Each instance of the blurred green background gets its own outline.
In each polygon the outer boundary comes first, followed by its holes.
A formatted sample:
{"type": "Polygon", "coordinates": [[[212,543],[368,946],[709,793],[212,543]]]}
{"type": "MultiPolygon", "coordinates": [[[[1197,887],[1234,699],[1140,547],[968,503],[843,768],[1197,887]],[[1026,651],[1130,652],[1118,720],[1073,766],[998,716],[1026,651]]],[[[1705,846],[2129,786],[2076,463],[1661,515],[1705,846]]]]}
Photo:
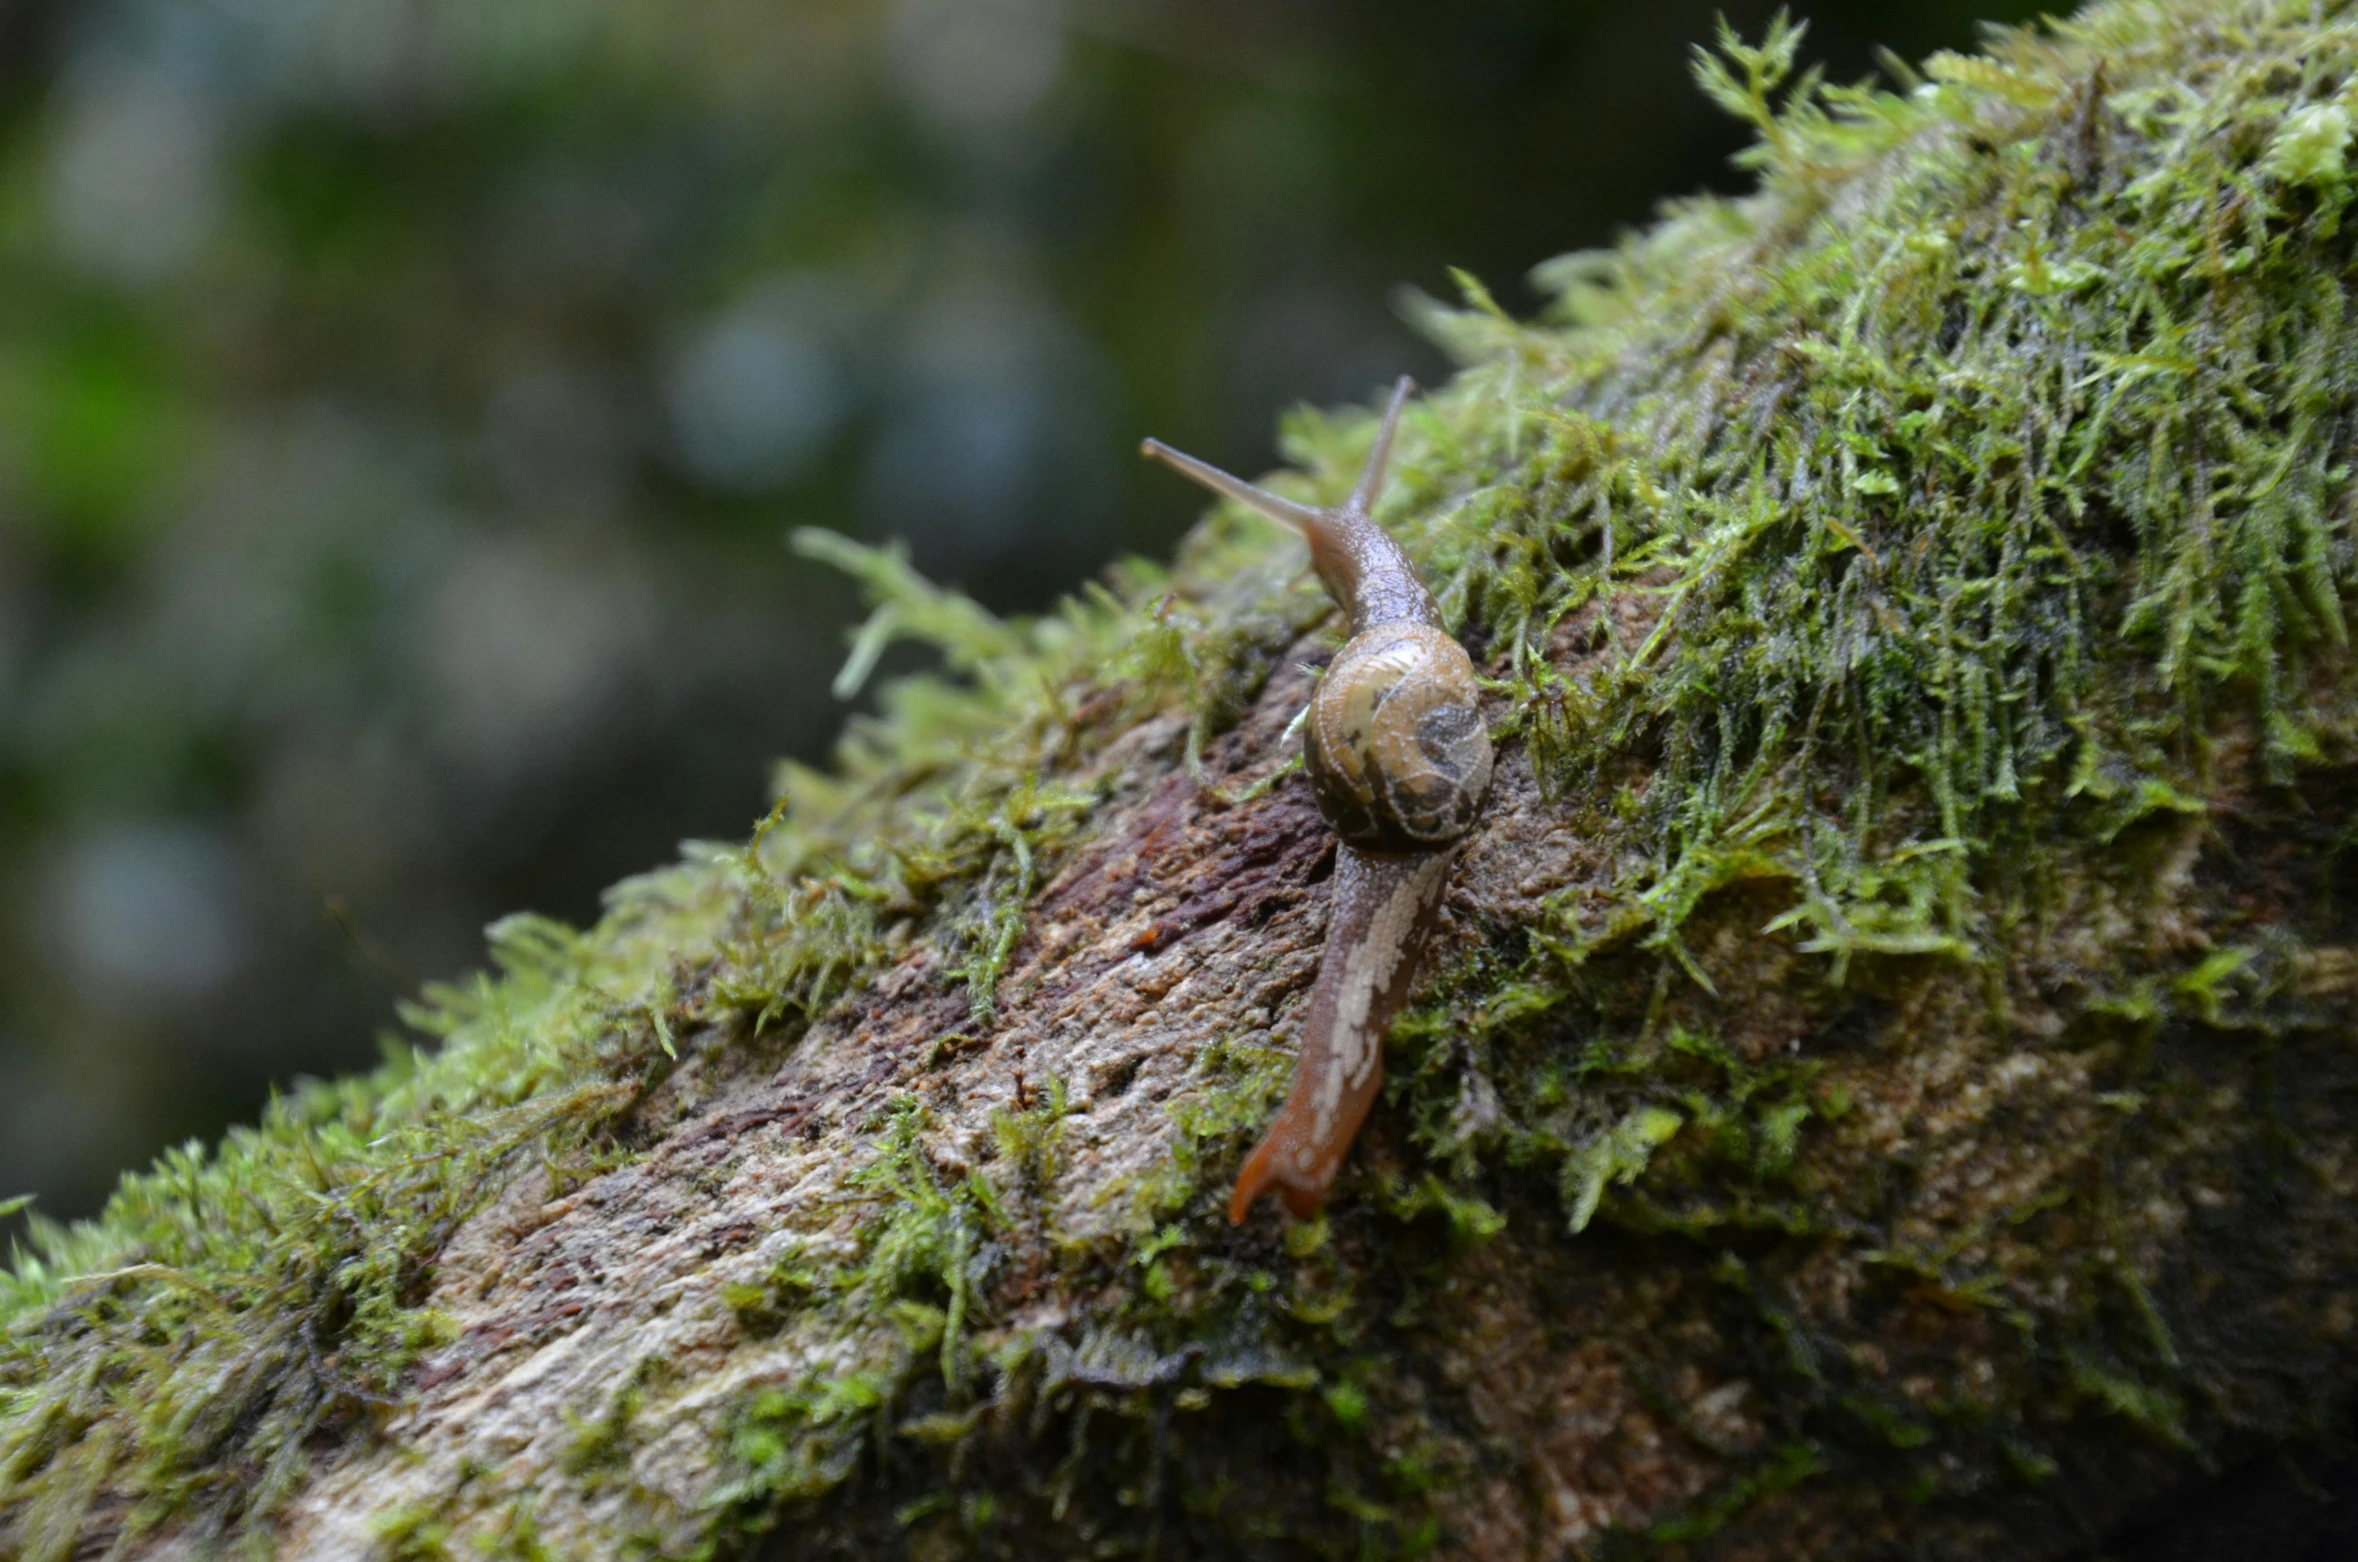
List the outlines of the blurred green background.
{"type": "MultiPolygon", "coordinates": [[[[1708,0],[289,0],[0,0],[0,1186],[61,1217],[91,1212],[120,1168],[252,1113],[273,1081],[365,1065],[400,993],[476,963],[482,924],[515,908],[588,920],[604,883],[664,859],[682,837],[740,837],[762,809],[768,759],[822,754],[843,714],[825,694],[853,607],[846,584],[785,552],[794,524],[909,540],[919,566],[1004,610],[1037,608],[1121,552],[1166,550],[1201,496],[1133,459],[1145,431],[1247,473],[1272,465],[1275,418],[1288,404],[1364,398],[1396,373],[1444,370],[1395,314],[1399,286],[1446,293],[1456,264],[1527,309],[1526,268],[1642,220],[1660,196],[1736,182],[1725,161],[1743,137],[1687,84],[1687,49],[1712,29],[1708,0]]],[[[1961,46],[2004,4],[1818,0],[1806,52],[1842,80],[1869,74],[1878,43],[1907,56],[1961,46]]],[[[1771,7],[1738,0],[1729,20],[1756,37],[1771,7]]]]}

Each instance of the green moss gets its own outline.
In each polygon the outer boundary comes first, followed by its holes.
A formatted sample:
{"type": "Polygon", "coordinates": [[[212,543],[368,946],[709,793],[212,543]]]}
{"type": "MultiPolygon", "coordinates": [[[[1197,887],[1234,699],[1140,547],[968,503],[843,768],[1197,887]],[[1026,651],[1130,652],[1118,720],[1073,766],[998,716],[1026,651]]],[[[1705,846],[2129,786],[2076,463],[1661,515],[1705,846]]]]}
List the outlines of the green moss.
{"type": "MultiPolygon", "coordinates": [[[[1065,1158],[1056,1082],[998,1120],[999,1160],[953,1179],[935,1171],[911,1100],[851,1136],[863,1199],[837,1245],[800,1249],[726,1298],[748,1335],[829,1341],[826,1371],[751,1395],[729,1420],[710,1551],[796,1515],[814,1547],[918,1530],[981,1551],[1018,1532],[1134,1549],[1227,1541],[1408,1555],[1440,1543],[1429,1505],[1469,1468],[1442,1412],[1395,1397],[1365,1364],[1447,1347],[1420,1335],[1468,1253],[1544,1222],[1550,1243],[1642,1243],[1651,1265],[1696,1276],[1775,1411],[1773,1449],[1653,1537],[1686,1544],[1798,1486],[1843,1484],[1933,1503],[1994,1471],[2051,1471],[2071,1417],[2123,1418],[2166,1446],[2205,1446],[2241,1425],[2204,1346],[2171,1329],[2163,1279],[2081,1237],[2120,1218],[2101,1170],[1897,1235],[1854,1175],[1880,1066],[1923,1019],[2002,1036],[2016,1010],[2047,1004],[2108,1088],[2094,1166],[2148,1157],[2215,1060],[2161,1057],[2233,1028],[2262,1060],[2303,1026],[2317,921],[2205,904],[2201,937],[2152,937],[2186,842],[2308,817],[2344,850],[2358,827],[2299,790],[2358,761],[2358,701],[2346,626],[2358,569],[2345,432],[2358,411],[2358,327],[2346,300],[2349,106],[2358,52],[2336,6],[2097,7],[2046,36],[2010,34],[1887,92],[1796,78],[1797,29],[1701,61],[1703,89],[1757,129],[1758,195],[1683,203],[1618,250],[1543,267],[1548,317],[1518,323],[1480,292],[1424,316],[1468,367],[1409,416],[1384,512],[1492,677],[1508,759],[1613,869],[1502,927],[1399,1030],[1390,1096],[1407,1141],[1324,1222],[1262,1248],[1225,1227],[1223,1184],[1283,1082],[1284,1054],[1206,1042],[1165,1165],[1108,1191],[1111,1234],[1068,1242],[1042,1215],[1065,1158]],[[1823,1254],[1987,1333],[1987,1393],[1919,1404],[1890,1387],[1862,1330],[1811,1302],[1804,1273],[1823,1254]],[[1018,1271],[1071,1301],[1068,1324],[1017,1328],[1002,1293],[1018,1271]],[[2094,904],[2137,937],[2076,939],[2094,904]]],[[[381,1419],[443,1322],[421,1309],[442,1244],[488,1190],[530,1163],[584,1177],[618,1153],[601,1128],[660,1081],[682,1048],[796,1034],[917,940],[985,1034],[1037,894],[1123,786],[1107,747],[1150,716],[1185,717],[1184,762],[1211,791],[1204,750],[1327,608],[1280,539],[1216,512],[1168,570],[1134,563],[1045,619],[1007,622],[916,577],[900,556],[809,533],[800,545],[857,576],[874,603],[840,683],[856,690],[895,637],[933,647],[944,671],[890,684],[825,772],[788,765],[752,838],[618,887],[594,929],[516,918],[495,932],[496,976],[433,994],[406,1017],[439,1045],[279,1101],[260,1124],[128,1179],[100,1221],[37,1233],[0,1285],[0,1521],[29,1557],[62,1555],[102,1488],[134,1494],[128,1522],[244,1532],[286,1499],[319,1442],[381,1419]]],[[[1340,494],[1373,431],[1362,411],[1287,424],[1296,493],[1340,494]]],[[[640,1408],[620,1399],[576,1434],[576,1478],[605,1478],[640,1408]]],[[[427,1556],[463,1514],[389,1514],[387,1550],[427,1556]]],[[[496,1547],[539,1554],[531,1512],[478,1492],[496,1547]]]]}
{"type": "Polygon", "coordinates": [[[493,932],[502,978],[435,992],[408,1017],[445,1041],[432,1058],[403,1047],[371,1078],[310,1087],[275,1104],[257,1129],[235,1131],[216,1151],[188,1145],[121,1187],[102,1222],[69,1230],[36,1224],[34,1252],[20,1252],[0,1299],[10,1324],[0,1365],[21,1405],[0,1430],[0,1492],[40,1506],[87,1487],[88,1449],[108,1446],[116,1480],[140,1495],[130,1522],[149,1523],[195,1504],[231,1527],[282,1499],[306,1468],[309,1438],[371,1421],[394,1403],[406,1368],[420,1349],[448,1338],[448,1319],[418,1306],[432,1259],[488,1181],[534,1154],[562,1155],[622,1100],[636,1044],[611,1028],[624,970],[578,935],[534,919],[513,919],[493,932]]]}
{"type": "Polygon", "coordinates": [[[1647,1538],[1663,1545],[1686,1545],[1709,1538],[1761,1497],[1787,1490],[1825,1472],[1827,1466],[1820,1450],[1805,1444],[1790,1444],[1777,1448],[1757,1471],[1730,1483],[1697,1510],[1651,1527],[1647,1538]]]}
{"type": "Polygon", "coordinates": [[[405,1507],[390,1510],[376,1518],[370,1525],[373,1537],[384,1549],[388,1562],[443,1562],[451,1556],[449,1524],[437,1506],[415,1508],[405,1507]]]}

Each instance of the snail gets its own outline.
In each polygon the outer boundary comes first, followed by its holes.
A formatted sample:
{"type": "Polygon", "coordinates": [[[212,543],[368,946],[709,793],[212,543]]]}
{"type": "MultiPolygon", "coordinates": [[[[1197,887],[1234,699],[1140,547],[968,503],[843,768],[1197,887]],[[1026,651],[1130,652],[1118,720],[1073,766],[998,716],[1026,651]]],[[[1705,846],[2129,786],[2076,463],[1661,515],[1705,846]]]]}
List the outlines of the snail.
{"type": "Polygon", "coordinates": [[[1262,1193],[1275,1187],[1291,1214],[1308,1217],[1320,1208],[1382,1082],[1382,1038],[1407,995],[1459,841],[1476,821],[1492,771],[1492,748],[1478,711],[1478,687],[1470,657],[1441,624],[1437,608],[1400,546],[1371,518],[1401,411],[1414,384],[1399,380],[1359,480],[1344,504],[1324,511],[1291,502],[1149,438],[1141,452],[1308,539],[1314,571],[1348,618],[1353,633],[1319,684],[1303,725],[1303,765],[1322,815],[1339,837],[1333,908],[1289,1097],[1271,1128],[1243,1166],[1229,1204],[1231,1223],[1241,1223],[1262,1193]]]}

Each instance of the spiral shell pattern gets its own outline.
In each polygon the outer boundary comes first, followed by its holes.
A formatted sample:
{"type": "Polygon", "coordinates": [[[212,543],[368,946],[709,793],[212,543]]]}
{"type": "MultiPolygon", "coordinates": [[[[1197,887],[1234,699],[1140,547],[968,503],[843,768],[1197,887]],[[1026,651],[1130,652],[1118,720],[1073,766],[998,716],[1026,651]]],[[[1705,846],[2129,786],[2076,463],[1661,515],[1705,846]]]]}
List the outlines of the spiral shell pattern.
{"type": "Polygon", "coordinates": [[[1322,812],[1340,837],[1361,849],[1384,851],[1429,850],[1455,840],[1472,827],[1492,773],[1492,747],[1478,710],[1478,690],[1470,658],[1454,638],[1432,625],[1408,622],[1377,625],[1353,637],[1330,667],[1311,706],[1304,736],[1305,768],[1322,812]]]}

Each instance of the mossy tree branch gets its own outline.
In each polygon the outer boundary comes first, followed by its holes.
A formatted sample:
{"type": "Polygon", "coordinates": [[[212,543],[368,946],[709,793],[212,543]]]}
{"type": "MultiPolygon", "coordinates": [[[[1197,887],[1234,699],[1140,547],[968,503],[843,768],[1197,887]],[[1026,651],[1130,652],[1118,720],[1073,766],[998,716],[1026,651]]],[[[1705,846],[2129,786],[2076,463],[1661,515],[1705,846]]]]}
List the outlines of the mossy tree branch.
{"type": "MultiPolygon", "coordinates": [[[[847,543],[820,543],[878,602],[855,673],[896,633],[938,645],[950,673],[894,683],[825,774],[790,766],[753,837],[619,887],[596,928],[503,923],[494,978],[430,995],[410,1018],[441,1044],[280,1102],[261,1125],[129,1180],[101,1222],[40,1232],[0,1293],[0,1545],[31,1560],[242,1542],[295,1555],[1416,1554],[2065,1554],[2212,1462],[2334,1426],[2358,1387],[2358,788],[2351,450],[2358,400],[2347,155],[2358,33],[2341,5],[2110,4],[1879,91],[1795,80],[1796,30],[1703,61],[1705,90],[1760,126],[1757,195],[1686,203],[1617,251],[1544,267],[1551,315],[1519,323],[1480,295],[1426,317],[1467,367],[1409,419],[1386,512],[1489,677],[1501,779],[1453,890],[1441,978],[1392,1039],[1389,1094],[1326,1220],[1226,1226],[1224,1184],[1279,1091],[1321,924],[1328,843],[1281,743],[1334,626],[1281,540],[1215,512],[1168,570],[1138,563],[1045,620],[1004,623],[847,543]]],[[[1357,412],[1289,429],[1305,499],[1341,492],[1374,426],[1357,412]]]]}

